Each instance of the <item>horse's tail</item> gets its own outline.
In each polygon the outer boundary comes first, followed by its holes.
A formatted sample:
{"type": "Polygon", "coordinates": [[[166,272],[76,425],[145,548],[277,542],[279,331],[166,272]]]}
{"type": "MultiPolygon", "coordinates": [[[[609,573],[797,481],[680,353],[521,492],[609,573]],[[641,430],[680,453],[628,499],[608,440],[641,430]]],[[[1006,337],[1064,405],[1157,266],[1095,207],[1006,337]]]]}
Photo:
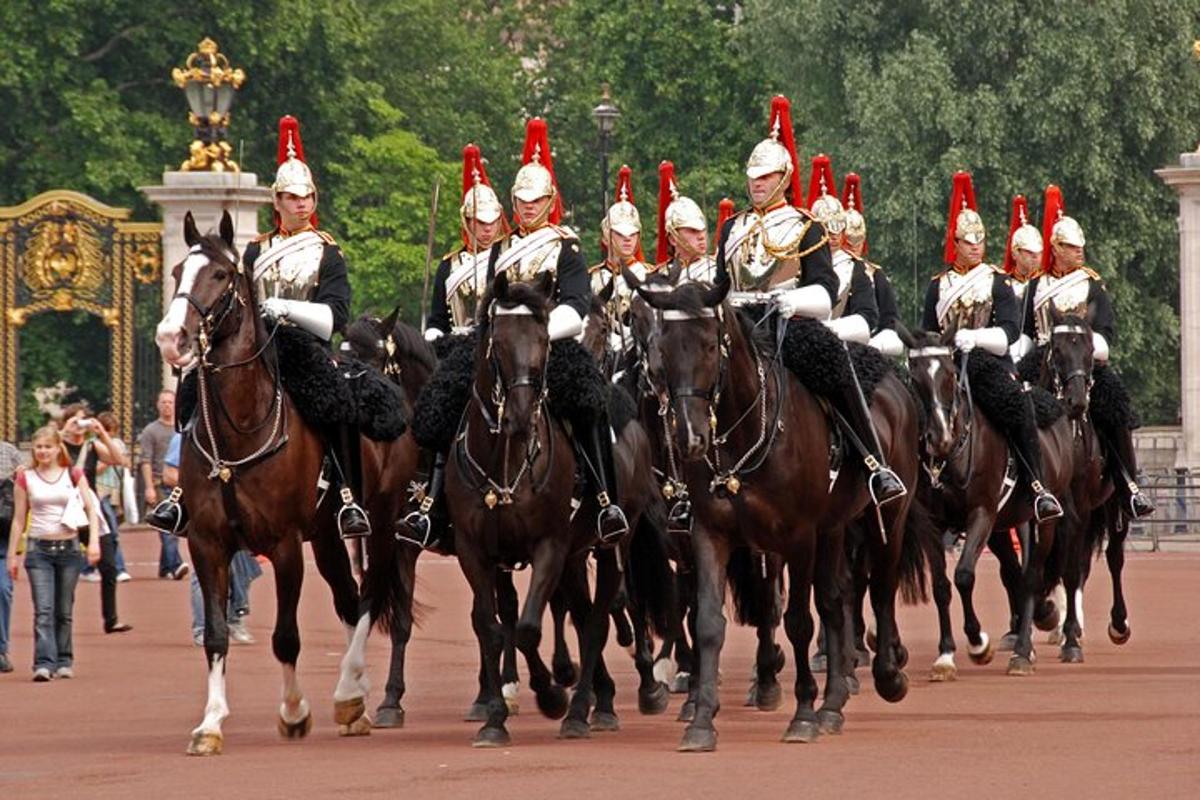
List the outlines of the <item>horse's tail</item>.
{"type": "Polygon", "coordinates": [[[411,630],[412,626],[419,625],[428,609],[415,599],[415,562],[418,555],[413,547],[405,543],[397,542],[393,536],[375,533],[367,543],[369,557],[368,568],[364,573],[363,592],[371,618],[380,631],[390,634],[395,631],[411,630]]]}
{"type": "Polygon", "coordinates": [[[780,620],[780,605],[777,601],[777,585],[780,572],[777,558],[766,554],[756,555],[746,548],[737,548],[732,551],[727,567],[727,576],[730,584],[736,621],[740,624],[755,627],[777,625],[780,620]]]}
{"type": "Polygon", "coordinates": [[[932,516],[921,495],[914,492],[905,523],[898,572],[898,580],[902,601],[909,605],[928,602],[929,598],[927,579],[928,559],[928,547],[941,547],[941,536],[932,516]]]}
{"type": "Polygon", "coordinates": [[[625,579],[632,612],[640,617],[654,635],[664,639],[676,626],[675,622],[679,615],[678,585],[670,564],[665,538],[665,510],[662,503],[652,503],[640,517],[630,539],[629,563],[626,572],[625,579]]]}

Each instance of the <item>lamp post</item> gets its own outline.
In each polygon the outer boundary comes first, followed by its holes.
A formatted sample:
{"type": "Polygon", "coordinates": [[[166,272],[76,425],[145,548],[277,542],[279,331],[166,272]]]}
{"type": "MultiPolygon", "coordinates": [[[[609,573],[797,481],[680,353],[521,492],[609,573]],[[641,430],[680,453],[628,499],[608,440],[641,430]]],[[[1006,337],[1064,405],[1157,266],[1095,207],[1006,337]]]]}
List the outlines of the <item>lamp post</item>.
{"type": "Polygon", "coordinates": [[[245,72],[239,68],[231,68],[228,58],[220,52],[216,42],[206,37],[198,44],[196,52],[189,55],[183,68],[173,68],[172,76],[177,86],[183,90],[189,106],[189,122],[195,127],[195,137],[190,146],[190,158],[181,165],[181,171],[217,171],[238,170],[238,164],[231,159],[232,148],[226,140],[226,136],[234,94],[245,81],[245,72]]]}
{"type": "Polygon", "coordinates": [[[621,112],[612,102],[609,84],[603,82],[601,102],[591,111],[592,116],[596,123],[600,134],[600,154],[601,172],[600,195],[601,204],[600,208],[601,214],[605,212],[607,205],[608,169],[608,153],[610,138],[621,112]]]}

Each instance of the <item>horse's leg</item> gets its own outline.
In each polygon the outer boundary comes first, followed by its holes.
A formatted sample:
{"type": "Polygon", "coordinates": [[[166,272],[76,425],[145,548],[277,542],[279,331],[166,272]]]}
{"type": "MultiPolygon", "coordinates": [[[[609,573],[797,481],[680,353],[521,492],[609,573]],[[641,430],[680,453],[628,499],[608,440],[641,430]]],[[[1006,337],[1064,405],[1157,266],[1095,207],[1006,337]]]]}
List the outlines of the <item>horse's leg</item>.
{"type": "Polygon", "coordinates": [[[516,715],[519,711],[518,691],[519,687],[519,678],[514,635],[519,606],[519,600],[511,571],[501,569],[497,569],[496,582],[498,611],[504,634],[503,654],[501,667],[502,695],[509,708],[510,715],[516,715]]]}
{"type": "Polygon", "coordinates": [[[568,602],[559,589],[551,595],[550,601],[551,615],[554,627],[554,648],[552,656],[552,670],[555,682],[564,687],[570,687],[575,685],[579,678],[579,666],[572,661],[568,644],[566,640],[566,616],[568,612],[568,602]]]}
{"type": "Polygon", "coordinates": [[[690,722],[694,718],[699,689],[697,675],[697,658],[694,646],[697,640],[697,617],[698,613],[696,571],[694,566],[689,574],[688,595],[689,600],[684,611],[684,625],[676,644],[676,657],[677,669],[672,687],[672,692],[687,692],[687,697],[679,712],[678,721],[690,722]]]}
{"type": "Polygon", "coordinates": [[[275,573],[277,608],[276,624],[272,636],[272,649],[277,660],[281,663],[283,676],[283,696],[279,711],[278,730],[286,738],[298,738],[307,735],[312,726],[310,707],[298,683],[296,668],[300,647],[300,640],[297,619],[297,610],[303,581],[304,563],[301,537],[298,532],[294,535],[283,535],[269,555],[275,573]]]}
{"type": "Polygon", "coordinates": [[[627,611],[628,599],[623,586],[618,588],[617,594],[613,602],[610,612],[613,627],[617,643],[622,647],[628,649],[634,645],[634,636],[631,619],[627,611]]]}
{"type": "Polygon", "coordinates": [[[560,589],[569,592],[572,598],[572,614],[581,628],[581,660],[579,681],[575,688],[568,712],[560,728],[561,738],[584,738],[590,735],[588,717],[593,698],[596,702],[595,730],[616,731],[619,726],[612,704],[615,687],[602,699],[597,680],[599,659],[608,635],[611,608],[620,583],[621,574],[614,549],[604,549],[596,552],[595,556],[597,564],[595,598],[589,604],[587,596],[586,570],[567,569],[560,589]]]}
{"type": "Polygon", "coordinates": [[[205,617],[204,637],[206,658],[208,666],[207,697],[204,716],[201,722],[192,732],[187,752],[191,755],[219,755],[223,749],[222,723],[229,713],[225,687],[225,673],[228,650],[228,632],[226,614],[228,600],[231,554],[225,552],[220,546],[203,540],[193,531],[189,544],[194,565],[204,601],[205,617]]]}
{"type": "Polygon", "coordinates": [[[1112,584],[1112,603],[1108,633],[1110,639],[1114,644],[1123,645],[1128,642],[1131,632],[1123,590],[1122,575],[1125,559],[1125,542],[1128,532],[1128,521],[1119,512],[1109,508],[1106,516],[1108,523],[1107,527],[1109,536],[1105,553],[1112,584]]]}
{"type": "MultiPolygon", "coordinates": [[[[844,530],[835,530],[818,535],[815,577],[815,599],[818,610],[827,631],[827,644],[830,657],[827,664],[825,690],[822,704],[816,713],[822,733],[840,734],[844,722],[843,709],[849,697],[848,687],[844,677],[848,662],[845,636],[843,591],[847,586],[848,574],[845,567],[844,530]]],[[[889,637],[880,637],[881,647],[893,653],[889,637]]]]}
{"type": "Polygon", "coordinates": [[[902,669],[900,657],[904,651],[900,641],[895,613],[895,600],[899,582],[899,559],[906,525],[907,508],[896,508],[900,503],[892,503],[883,509],[883,520],[887,533],[886,545],[882,532],[877,536],[872,524],[868,523],[866,527],[867,542],[871,555],[870,584],[871,600],[876,622],[876,645],[871,674],[878,694],[888,702],[898,702],[906,696],[908,689],[908,680],[902,669]]]}
{"type": "MultiPolygon", "coordinates": [[[[377,710],[374,725],[378,727],[403,727],[405,718],[402,701],[406,688],[404,676],[406,649],[411,637],[413,622],[413,596],[409,591],[404,599],[405,606],[392,615],[391,628],[389,632],[391,643],[391,654],[384,698],[377,710]]],[[[420,551],[413,546],[403,546],[396,557],[398,567],[403,574],[402,580],[405,586],[415,586],[415,570],[420,551]]]]}
{"type": "Polygon", "coordinates": [[[810,667],[808,653],[814,632],[814,622],[810,610],[813,570],[813,549],[794,555],[787,561],[789,584],[787,607],[784,616],[785,630],[793,648],[796,671],[794,692],[797,704],[795,713],[783,737],[783,742],[806,743],[815,741],[819,736],[820,728],[814,708],[814,702],[817,695],[817,684],[810,667]]]}
{"type": "Polygon", "coordinates": [[[955,681],[957,677],[957,669],[954,659],[956,648],[954,641],[950,610],[952,599],[952,585],[946,574],[946,551],[939,537],[939,541],[931,543],[927,553],[932,586],[932,592],[938,615],[939,627],[939,654],[931,669],[929,680],[933,682],[955,681]]]}
{"type": "Polygon", "coordinates": [[[694,716],[685,731],[678,749],[682,751],[711,751],[715,749],[717,736],[713,721],[720,708],[717,684],[720,654],[725,639],[726,619],[723,614],[730,547],[724,539],[697,525],[693,533],[692,541],[695,560],[696,598],[695,621],[695,644],[698,668],[690,681],[695,698],[694,716]]]}
{"type": "Polygon", "coordinates": [[[493,565],[484,563],[482,555],[473,548],[469,539],[464,536],[457,541],[457,553],[461,568],[471,587],[473,598],[471,617],[473,630],[479,643],[483,677],[481,697],[487,697],[487,714],[483,725],[477,732],[473,740],[473,747],[502,747],[510,744],[511,739],[505,725],[509,712],[501,693],[500,661],[504,640],[502,627],[497,618],[496,581],[497,571],[493,565]]]}
{"type": "Polygon", "coordinates": [[[669,701],[669,691],[665,681],[660,681],[655,673],[655,659],[652,648],[645,614],[635,607],[632,617],[632,623],[634,635],[634,663],[639,676],[638,701],[639,712],[648,715],[660,714],[666,711],[669,701]]]}
{"type": "Polygon", "coordinates": [[[994,645],[984,631],[976,614],[973,601],[973,593],[978,559],[994,524],[994,514],[984,506],[977,506],[968,513],[967,533],[960,559],[955,571],[954,581],[962,601],[964,617],[964,631],[968,640],[968,654],[974,663],[982,665],[990,662],[994,654],[994,645]]]}
{"type": "Polygon", "coordinates": [[[347,648],[340,665],[339,680],[334,692],[335,708],[335,721],[348,732],[353,723],[356,733],[364,733],[363,726],[369,724],[369,718],[364,723],[367,687],[365,681],[365,645],[370,622],[351,560],[352,556],[342,540],[332,530],[332,520],[317,522],[318,533],[311,540],[314,556],[318,570],[330,588],[333,597],[335,611],[342,623],[346,634],[347,648]]]}
{"type": "Polygon", "coordinates": [[[766,580],[770,582],[772,597],[772,609],[770,622],[756,627],[757,644],[754,679],[751,693],[754,706],[763,711],[775,711],[782,702],[782,690],[777,676],[784,666],[782,649],[776,642],[776,630],[781,620],[782,612],[782,597],[779,582],[780,560],[772,555],[767,558],[766,580]]]}
{"type": "MultiPolygon", "coordinates": [[[[1034,610],[1045,581],[1045,568],[1055,543],[1057,525],[1053,520],[1036,526],[1036,540],[1030,543],[1033,552],[1024,552],[1025,566],[1019,598],[1021,612],[1016,631],[1017,635],[1007,669],[1009,675],[1028,676],[1034,673],[1034,654],[1032,640],[1034,610]]],[[[1073,536],[1082,532],[1069,532],[1073,536]]]]}
{"type": "MultiPolygon", "coordinates": [[[[1010,614],[1010,620],[1008,630],[997,645],[997,650],[1001,652],[1012,651],[1015,644],[1022,610],[1023,583],[1025,579],[1024,571],[1012,545],[1010,531],[1005,529],[993,531],[989,537],[987,547],[992,551],[999,561],[1000,576],[1008,599],[1010,614]]],[[[1029,553],[1022,553],[1028,564],[1029,553]]]]}
{"type": "MultiPolygon", "coordinates": [[[[1066,612],[1063,624],[1060,658],[1064,663],[1079,663],[1083,661],[1083,652],[1079,640],[1082,635],[1080,615],[1082,604],[1082,589],[1090,563],[1090,552],[1083,545],[1084,535],[1069,536],[1065,541],[1064,554],[1063,584],[1066,594],[1066,612]]],[[[1097,514],[1093,513],[1089,523],[1094,525],[1097,514]]]]}
{"type": "Polygon", "coordinates": [[[539,710],[550,719],[560,719],[566,714],[568,701],[566,690],[554,683],[550,669],[544,663],[538,650],[542,634],[542,619],[551,594],[563,575],[567,544],[553,537],[545,537],[536,545],[531,560],[531,577],[524,605],[515,629],[515,644],[526,660],[529,670],[529,686],[534,691],[539,710]]]}

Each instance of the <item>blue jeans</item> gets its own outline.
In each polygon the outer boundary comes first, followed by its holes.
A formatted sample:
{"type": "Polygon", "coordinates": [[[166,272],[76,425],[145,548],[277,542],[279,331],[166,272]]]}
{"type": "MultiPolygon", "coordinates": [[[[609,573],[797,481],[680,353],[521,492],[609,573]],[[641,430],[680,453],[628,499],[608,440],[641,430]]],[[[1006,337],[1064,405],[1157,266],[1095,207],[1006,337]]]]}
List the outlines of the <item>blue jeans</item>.
{"type": "MultiPolygon", "coordinates": [[[[13,586],[8,573],[7,558],[7,536],[0,540],[0,655],[8,653],[9,641],[9,630],[12,602],[13,586]]],[[[0,526],[10,525],[10,520],[0,518],[0,526]]]]}
{"type": "MultiPolygon", "coordinates": [[[[251,582],[262,575],[261,566],[248,550],[239,550],[232,559],[230,570],[230,594],[227,612],[227,620],[231,621],[249,614],[249,591],[251,582]]],[[[197,574],[192,572],[191,583],[192,626],[193,633],[202,632],[205,624],[205,614],[202,594],[198,580],[197,574]]]]}
{"type": "Polygon", "coordinates": [[[52,672],[59,668],[73,666],[72,628],[74,596],[79,574],[84,562],[78,538],[68,540],[50,541],[35,539],[29,541],[25,557],[25,566],[30,583],[35,614],[34,622],[35,644],[34,670],[44,668],[52,672]]]}

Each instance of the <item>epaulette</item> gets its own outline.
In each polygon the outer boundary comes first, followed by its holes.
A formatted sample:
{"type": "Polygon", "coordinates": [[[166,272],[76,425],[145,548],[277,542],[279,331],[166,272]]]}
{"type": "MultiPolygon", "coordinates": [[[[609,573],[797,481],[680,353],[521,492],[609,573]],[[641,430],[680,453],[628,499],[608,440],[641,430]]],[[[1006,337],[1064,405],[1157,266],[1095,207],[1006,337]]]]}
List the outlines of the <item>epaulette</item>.
{"type": "Polygon", "coordinates": [[[570,228],[564,225],[552,225],[554,224],[548,226],[556,231],[564,238],[578,239],[578,235],[570,228]]]}
{"type": "Polygon", "coordinates": [[[987,265],[994,271],[992,272],[1003,275],[1007,275],[1008,274],[1004,269],[1002,265],[992,264],[987,265]]]}
{"type": "Polygon", "coordinates": [[[336,241],[327,231],[317,230],[313,232],[315,232],[326,244],[333,245],[337,245],[336,241]]]}
{"type": "Polygon", "coordinates": [[[459,246],[444,254],[441,258],[442,261],[451,260],[461,252],[464,250],[464,246],[459,246]]]}
{"type": "Polygon", "coordinates": [[[265,242],[275,235],[276,231],[272,230],[260,234],[253,238],[251,242],[257,243],[261,243],[265,242]]]}
{"type": "Polygon", "coordinates": [[[1103,280],[1099,274],[1093,269],[1085,265],[1086,266],[1081,267],[1086,274],[1092,279],[1103,282],[1103,280]]]}
{"type": "Polygon", "coordinates": [[[592,275],[606,268],[605,262],[600,262],[595,265],[587,268],[588,274],[592,275]]]}

